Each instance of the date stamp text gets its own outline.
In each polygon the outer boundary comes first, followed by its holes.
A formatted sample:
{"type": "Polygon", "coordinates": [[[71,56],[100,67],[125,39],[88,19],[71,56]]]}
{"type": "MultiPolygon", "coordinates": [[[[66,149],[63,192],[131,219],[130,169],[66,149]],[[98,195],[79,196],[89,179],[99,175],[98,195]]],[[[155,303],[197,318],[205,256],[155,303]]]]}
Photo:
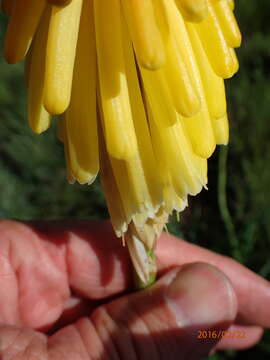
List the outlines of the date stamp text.
{"type": "Polygon", "coordinates": [[[246,331],[240,330],[198,330],[197,339],[240,339],[244,339],[248,336],[247,335],[246,331]]]}

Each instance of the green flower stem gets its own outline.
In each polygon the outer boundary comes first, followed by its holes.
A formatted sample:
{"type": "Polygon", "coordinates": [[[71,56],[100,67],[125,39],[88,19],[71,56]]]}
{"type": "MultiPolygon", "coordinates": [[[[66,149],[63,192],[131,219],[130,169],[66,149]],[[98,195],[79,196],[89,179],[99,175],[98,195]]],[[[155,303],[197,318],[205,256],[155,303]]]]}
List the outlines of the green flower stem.
{"type": "Polygon", "coordinates": [[[242,256],[240,250],[240,245],[238,237],[237,237],[235,228],[229,209],[227,199],[227,169],[228,147],[226,146],[221,146],[219,153],[219,161],[218,184],[218,202],[221,215],[223,221],[228,234],[233,256],[236,259],[240,262],[242,261],[242,256]]]}

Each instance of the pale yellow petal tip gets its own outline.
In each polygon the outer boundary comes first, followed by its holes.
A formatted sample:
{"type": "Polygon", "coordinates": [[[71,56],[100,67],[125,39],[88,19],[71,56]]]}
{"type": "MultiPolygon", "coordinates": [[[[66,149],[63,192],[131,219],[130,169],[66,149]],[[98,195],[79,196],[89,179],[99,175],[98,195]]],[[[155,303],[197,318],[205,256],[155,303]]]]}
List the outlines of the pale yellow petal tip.
{"type": "Polygon", "coordinates": [[[234,71],[233,75],[237,73],[239,69],[239,63],[236,52],[232,47],[230,50],[231,56],[233,60],[233,73],[234,71]]]}
{"type": "Polygon", "coordinates": [[[226,115],[218,119],[214,119],[213,122],[212,122],[216,140],[216,143],[219,145],[227,145],[229,141],[229,126],[227,114],[226,115]]]}
{"type": "Polygon", "coordinates": [[[229,45],[234,48],[239,48],[241,46],[242,42],[242,34],[239,29],[238,27],[237,30],[238,30],[233,39],[229,45]]]}
{"type": "Polygon", "coordinates": [[[193,96],[190,96],[185,103],[183,102],[182,101],[181,107],[179,103],[175,105],[177,112],[183,116],[188,118],[197,115],[201,109],[201,102],[198,96],[195,95],[197,94],[193,94],[193,96]]]}
{"type": "Polygon", "coordinates": [[[119,141],[117,144],[112,142],[110,138],[106,139],[106,144],[107,150],[110,156],[118,160],[129,160],[135,157],[138,151],[137,144],[134,144],[126,142],[122,142],[120,145],[119,141]]]}
{"type": "Polygon", "coordinates": [[[178,200],[178,205],[175,210],[177,211],[177,213],[184,211],[188,206],[188,198],[184,199],[186,200],[178,199],[179,201],[178,200]]]}
{"type": "Polygon", "coordinates": [[[144,68],[151,70],[156,70],[162,67],[165,63],[165,50],[157,15],[159,5],[154,3],[158,1],[148,0],[137,0],[127,1],[121,1],[124,15],[135,51],[138,61],[144,68]]]}
{"type": "Polygon", "coordinates": [[[240,33],[236,43],[234,45],[235,48],[239,48],[242,44],[242,34],[240,33]]]}
{"type": "Polygon", "coordinates": [[[80,185],[90,185],[96,180],[97,174],[98,173],[92,174],[85,173],[83,172],[79,172],[79,171],[75,174],[74,175],[75,179],[77,180],[80,185]]]}
{"type": "MultiPolygon", "coordinates": [[[[128,228],[128,224],[124,221],[118,224],[119,223],[114,223],[111,218],[111,222],[115,233],[118,238],[125,239],[125,233],[127,232],[128,228]]],[[[125,242],[123,241],[122,241],[123,243],[125,242]]]]}
{"type": "Polygon", "coordinates": [[[64,99],[60,99],[52,98],[50,95],[49,97],[45,95],[44,102],[44,106],[48,113],[52,115],[59,115],[64,113],[67,109],[69,105],[69,100],[64,99]]]}
{"type": "Polygon", "coordinates": [[[216,69],[216,74],[220,77],[224,79],[229,79],[231,78],[237,73],[239,66],[237,66],[237,63],[232,59],[228,59],[228,66],[225,68],[216,69]]]}
{"type": "Polygon", "coordinates": [[[203,144],[194,144],[192,145],[194,153],[200,157],[204,159],[207,159],[211,157],[214,152],[216,147],[216,143],[213,142],[212,144],[207,143],[203,144]]]}
{"type": "Polygon", "coordinates": [[[165,54],[162,52],[155,55],[155,54],[151,57],[145,58],[147,57],[139,57],[138,60],[141,66],[146,69],[149,70],[154,71],[159,69],[163,67],[166,61],[165,54]]]}
{"type": "Polygon", "coordinates": [[[206,0],[176,0],[176,3],[178,7],[186,21],[193,22],[200,22],[206,18],[208,14],[208,8],[206,0]]]}
{"type": "Polygon", "coordinates": [[[222,77],[224,79],[229,79],[231,78],[238,72],[239,68],[239,64],[237,56],[235,51],[233,48],[229,48],[230,59],[229,57],[228,60],[228,66],[219,72],[221,73],[217,74],[222,77]]]}
{"type": "Polygon", "coordinates": [[[47,124],[43,124],[39,126],[31,126],[31,125],[30,123],[30,127],[32,131],[32,132],[39,135],[48,130],[50,126],[50,122],[49,120],[47,124]]]}

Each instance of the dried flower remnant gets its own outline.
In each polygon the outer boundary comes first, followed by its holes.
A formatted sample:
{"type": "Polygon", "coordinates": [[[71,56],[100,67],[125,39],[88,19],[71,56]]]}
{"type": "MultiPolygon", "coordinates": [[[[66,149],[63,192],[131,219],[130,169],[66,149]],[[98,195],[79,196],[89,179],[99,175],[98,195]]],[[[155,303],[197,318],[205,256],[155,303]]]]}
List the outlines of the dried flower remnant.
{"type": "Polygon", "coordinates": [[[28,117],[30,126],[35,133],[41,133],[49,127],[52,115],[58,115],[58,137],[64,143],[68,181],[90,184],[95,180],[100,168],[101,178],[113,226],[118,237],[124,237],[139,278],[143,284],[149,284],[156,270],[153,252],[156,240],[173,211],[181,212],[187,205],[188,195],[197,195],[207,184],[207,161],[217,144],[228,144],[228,124],[224,83],[224,79],[232,77],[238,69],[238,63],[234,48],[240,46],[241,36],[233,13],[234,2],[229,0],[160,0],[2,0],[2,9],[10,15],[5,42],[5,58],[10,64],[26,59],[26,72],[28,91],[28,117]]]}

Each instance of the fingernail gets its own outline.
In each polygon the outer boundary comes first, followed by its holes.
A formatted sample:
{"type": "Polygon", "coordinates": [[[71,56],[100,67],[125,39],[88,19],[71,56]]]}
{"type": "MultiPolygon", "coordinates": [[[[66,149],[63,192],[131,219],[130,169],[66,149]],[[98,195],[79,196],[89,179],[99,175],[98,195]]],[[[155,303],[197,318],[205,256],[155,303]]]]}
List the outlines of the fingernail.
{"type": "Polygon", "coordinates": [[[201,324],[205,329],[209,323],[210,326],[234,320],[236,312],[236,297],[228,279],[219,271],[211,265],[201,263],[185,265],[177,274],[168,287],[165,295],[167,303],[173,314],[178,325],[182,327],[196,325],[197,328],[201,324]]]}

